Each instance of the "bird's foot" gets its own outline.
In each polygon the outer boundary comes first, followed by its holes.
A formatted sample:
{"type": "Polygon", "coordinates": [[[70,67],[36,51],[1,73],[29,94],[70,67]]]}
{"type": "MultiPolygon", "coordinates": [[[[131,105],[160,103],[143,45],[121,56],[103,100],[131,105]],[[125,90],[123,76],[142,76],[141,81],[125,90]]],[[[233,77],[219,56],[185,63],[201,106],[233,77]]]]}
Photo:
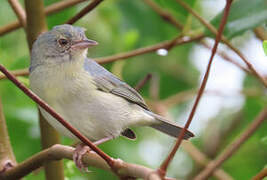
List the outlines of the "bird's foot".
{"type": "Polygon", "coordinates": [[[76,165],[76,166],[80,171],[85,172],[89,172],[87,168],[87,165],[86,167],[82,160],[83,155],[90,151],[90,149],[87,145],[83,144],[78,144],[75,149],[74,152],[73,156],[73,160],[76,165]]]}
{"type": "MultiPolygon", "coordinates": [[[[89,172],[87,168],[84,164],[82,160],[83,155],[92,150],[86,145],[82,143],[79,143],[76,147],[74,151],[73,158],[74,163],[75,161],[76,166],[80,171],[85,172],[89,172]]],[[[95,145],[99,145],[112,139],[114,138],[112,137],[108,137],[104,138],[94,142],[95,145]]]]}

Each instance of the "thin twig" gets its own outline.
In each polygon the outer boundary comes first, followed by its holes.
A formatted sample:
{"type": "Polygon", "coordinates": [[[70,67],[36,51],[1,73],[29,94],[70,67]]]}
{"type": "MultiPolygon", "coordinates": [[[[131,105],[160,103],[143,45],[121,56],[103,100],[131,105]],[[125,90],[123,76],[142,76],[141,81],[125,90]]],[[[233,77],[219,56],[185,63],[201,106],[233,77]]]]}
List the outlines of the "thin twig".
{"type": "MultiPolygon", "coordinates": [[[[265,87],[267,87],[267,80],[259,74],[253,66],[245,57],[241,52],[241,51],[234,47],[226,37],[222,36],[221,40],[222,40],[223,44],[224,43],[238,55],[244,62],[248,67],[253,74],[262,82],[265,87]]],[[[191,8],[191,7],[181,0],[176,0],[178,3],[193,15],[204,25],[214,34],[217,36],[218,32],[215,27],[203,18],[191,8]]]]}
{"type": "Polygon", "coordinates": [[[232,1],[233,0],[227,0],[226,6],[225,7],[224,12],[220,25],[217,36],[216,37],[214,47],[213,47],[211,56],[202,82],[200,87],[194,104],[191,112],[185,126],[182,130],[178,137],[175,145],[172,150],[167,157],[163,162],[159,168],[158,171],[163,177],[166,175],[166,171],[169,164],[173,158],[181,143],[183,139],[183,137],[188,128],[189,127],[192,120],[196,111],[197,107],[205,89],[212,63],[214,57],[220,40],[221,38],[222,33],[228,17],[232,1]]]}
{"type": "Polygon", "coordinates": [[[102,2],[104,1],[102,0],[95,0],[91,2],[90,3],[90,4],[84,8],[76,15],[67,21],[66,24],[73,24],[85,15],[91,11],[95,8],[102,2]]]}
{"type": "Polygon", "coordinates": [[[135,87],[136,90],[138,91],[151,79],[152,75],[153,74],[149,73],[140,81],[139,81],[135,87]]]}
{"type": "Polygon", "coordinates": [[[172,24],[177,28],[182,30],[183,29],[183,25],[174,18],[169,12],[164,10],[153,1],[151,0],[144,0],[145,3],[149,5],[152,9],[160,15],[163,19],[171,24],[172,24]]]}
{"type": "Polygon", "coordinates": [[[13,9],[19,20],[21,25],[25,28],[26,26],[26,15],[24,10],[18,1],[19,0],[8,0],[8,1],[13,9]]]}
{"type": "Polygon", "coordinates": [[[12,75],[4,66],[0,64],[0,71],[5,74],[8,79],[10,80],[27,95],[33,100],[40,106],[44,109],[51,115],[56,119],[65,127],[70,131],[78,138],[84,143],[87,145],[100,156],[110,165],[112,166],[113,161],[112,158],[111,158],[100,149],[96,146],[87,138],[83,135],[76,129],[73,127],[67,122],[57,113],[47,104],[36,95],[33,92],[18,81],[15,76],[12,75]]]}
{"type": "MultiPolygon", "coordinates": [[[[159,49],[165,48],[169,46],[173,43],[173,40],[169,40],[171,41],[167,41],[161,42],[157,44],[141,48],[128,52],[124,53],[121,53],[111,56],[99,58],[95,58],[96,61],[101,64],[107,63],[119,60],[124,59],[135,56],[151,52],[153,52],[159,49]]],[[[183,44],[188,43],[202,39],[204,37],[201,33],[200,35],[194,37],[188,38],[181,38],[177,40],[175,37],[176,40],[175,45],[179,45],[183,44]]]]}
{"type": "MultiPolygon", "coordinates": [[[[60,160],[64,158],[72,160],[74,149],[73,147],[66,146],[57,144],[51,147],[36,154],[14,167],[0,174],[0,179],[3,180],[18,179],[25,176],[36,169],[42,166],[43,164],[51,161],[60,160]]],[[[127,176],[145,179],[148,180],[156,180],[158,176],[154,172],[154,170],[140,165],[123,162],[123,161],[118,159],[114,159],[114,165],[118,170],[118,174],[121,176],[127,176]]],[[[106,162],[99,156],[95,152],[89,151],[91,152],[86,153],[82,158],[83,163],[87,166],[91,166],[112,172],[112,170],[106,162]]]]}
{"type": "MultiPolygon", "coordinates": [[[[29,74],[29,72],[28,68],[24,68],[26,69],[15,70],[10,72],[15,76],[25,76],[29,74]]],[[[5,79],[6,79],[6,76],[5,75],[1,73],[0,76],[0,80],[5,79]]]]}
{"type": "Polygon", "coordinates": [[[265,107],[253,121],[248,128],[246,128],[240,136],[232,143],[228,145],[228,146],[221,154],[216,160],[210,162],[202,172],[197,175],[194,179],[195,180],[203,180],[208,178],[221,164],[232,156],[240,147],[260,126],[266,119],[267,117],[267,107],[265,107]]]}
{"type": "Polygon", "coordinates": [[[45,9],[45,13],[46,15],[50,15],[58,12],[62,10],[65,10],[67,8],[72,7],[77,4],[82,2],[89,1],[87,0],[66,0],[58,2],[46,7],[45,9]]]}
{"type": "MultiPolygon", "coordinates": [[[[50,15],[52,14],[60,11],[73,6],[79,3],[86,1],[87,0],[66,0],[58,2],[46,7],[45,9],[45,13],[46,15],[50,15]]],[[[0,36],[8,33],[20,28],[22,26],[19,21],[15,21],[11,23],[2,27],[0,27],[0,36]]]]}
{"type": "Polygon", "coordinates": [[[267,168],[264,168],[264,169],[260,171],[257,175],[252,178],[252,180],[263,180],[266,176],[267,178],[267,168]]]}

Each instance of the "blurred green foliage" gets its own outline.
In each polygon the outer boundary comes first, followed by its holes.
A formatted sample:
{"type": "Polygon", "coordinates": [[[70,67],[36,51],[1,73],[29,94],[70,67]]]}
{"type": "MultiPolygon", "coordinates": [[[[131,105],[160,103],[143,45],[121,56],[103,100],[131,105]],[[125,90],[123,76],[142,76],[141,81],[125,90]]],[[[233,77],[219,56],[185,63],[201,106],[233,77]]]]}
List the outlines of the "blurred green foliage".
{"type": "MultiPolygon", "coordinates": [[[[131,50],[153,44],[176,37],[180,32],[164,20],[142,1],[124,0],[106,0],[95,10],[78,21],[75,25],[85,27],[87,36],[98,41],[100,45],[89,50],[89,57],[101,57],[131,50]]],[[[148,73],[152,73],[159,78],[159,98],[164,99],[179,92],[198,88],[200,74],[196,66],[192,64],[191,53],[195,43],[189,43],[172,49],[167,56],[160,56],[155,53],[151,53],[104,65],[108,69],[133,86],[148,73]]],[[[40,137],[36,105],[10,82],[6,80],[0,80],[0,95],[3,101],[4,111],[13,148],[18,162],[22,161],[40,151],[40,137]]],[[[139,138],[135,141],[130,141],[122,137],[99,146],[110,155],[128,162],[142,164],[154,168],[162,161],[172,146],[173,139],[160,134],[148,128],[134,128],[139,138]],[[149,148],[147,144],[152,146],[150,157],[144,157],[149,148]]],[[[249,179],[262,169],[267,163],[266,131],[267,127],[265,122],[260,128],[241,148],[238,152],[222,166],[234,179],[249,179]]],[[[0,63],[11,70],[29,67],[29,54],[24,31],[21,29],[0,37],[0,63]]],[[[257,0],[258,4],[253,1],[245,0],[239,0],[233,6],[229,21],[241,21],[248,25],[240,31],[238,22],[233,25],[236,29],[226,26],[226,35],[230,37],[239,36],[244,32],[262,23],[262,19],[256,15],[266,11],[266,6],[262,7],[263,0],[257,0]],[[255,14],[253,22],[245,19],[255,14]],[[251,8],[250,14],[243,10],[251,8]]],[[[219,153],[243,130],[244,130],[266,104],[267,99],[263,92],[260,96],[244,96],[245,101],[241,110],[243,117],[236,127],[224,137],[219,153]]],[[[173,0],[154,0],[162,7],[169,11],[183,24],[197,32],[205,29],[196,20],[192,21],[192,16],[173,0]]],[[[89,179],[100,180],[107,179],[111,180],[116,178],[113,174],[94,168],[88,168],[93,172],[82,175],[75,167],[72,161],[64,160],[66,179],[89,179]]],[[[191,172],[194,161],[183,151],[179,151],[177,157],[170,167],[169,175],[184,178],[191,172]],[[175,162],[182,162],[183,166],[175,162]],[[183,171],[189,173],[184,175],[183,171]]],[[[88,3],[83,3],[52,15],[47,18],[49,29],[56,25],[63,23],[78,12],[78,11],[88,3]]],[[[0,25],[2,26],[17,19],[6,1],[0,1],[0,25]]],[[[247,76],[244,82],[243,90],[252,87],[264,91],[262,85],[253,77],[247,76]]],[[[187,101],[172,108],[177,120],[190,106],[192,101],[187,101]]],[[[235,112],[228,113],[222,117],[223,110],[221,110],[217,117],[213,118],[213,122],[224,121],[233,121],[235,112]]],[[[205,144],[202,137],[204,132],[199,132],[192,142],[201,150],[205,144]]],[[[26,177],[25,180],[44,179],[44,174],[41,170],[26,177]]],[[[189,0],[189,5],[200,13],[200,6],[204,1],[189,0]]],[[[150,99],[149,85],[145,85],[140,92],[145,98],[150,99]]],[[[215,25],[219,24],[220,14],[211,21],[215,25]]],[[[72,140],[62,138],[63,144],[73,144],[72,140]]],[[[59,0],[45,0],[45,6],[49,5],[59,0]]],[[[219,128],[224,128],[224,123],[216,123],[222,126],[219,128]]],[[[28,80],[22,79],[25,83],[28,80]]],[[[193,121],[198,121],[197,117],[193,121]]]]}

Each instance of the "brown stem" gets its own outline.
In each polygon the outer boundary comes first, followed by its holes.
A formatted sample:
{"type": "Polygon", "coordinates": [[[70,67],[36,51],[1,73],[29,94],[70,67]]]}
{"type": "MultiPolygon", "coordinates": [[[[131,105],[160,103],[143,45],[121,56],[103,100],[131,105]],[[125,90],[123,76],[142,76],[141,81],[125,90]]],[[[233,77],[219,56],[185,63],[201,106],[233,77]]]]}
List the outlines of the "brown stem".
{"type": "Polygon", "coordinates": [[[263,180],[266,176],[267,178],[267,168],[264,168],[264,169],[257,174],[257,175],[252,178],[252,180],[263,180]]]}
{"type": "MultiPolygon", "coordinates": [[[[29,74],[28,68],[23,69],[17,70],[11,71],[11,73],[15,76],[25,76],[29,74]]],[[[0,74],[0,80],[5,79],[6,79],[6,76],[4,74],[0,74]]]]}
{"type": "Polygon", "coordinates": [[[11,146],[9,137],[7,129],[6,122],[4,115],[1,99],[0,97],[0,174],[6,171],[16,165],[16,161],[15,157],[13,153],[12,146],[11,146]]]}
{"type": "Polygon", "coordinates": [[[25,28],[26,26],[26,15],[24,10],[18,1],[19,0],[8,0],[10,4],[18,18],[21,25],[25,28]]]}
{"type": "Polygon", "coordinates": [[[232,143],[226,148],[216,160],[210,162],[202,172],[197,175],[194,179],[195,180],[202,180],[206,179],[210,176],[211,176],[214,171],[225,161],[231,157],[240,147],[260,126],[266,119],[267,117],[267,107],[265,107],[253,121],[247,129],[243,131],[243,133],[232,143]]]}
{"type": "MultiPolygon", "coordinates": [[[[234,47],[226,37],[222,36],[221,40],[222,40],[223,44],[224,43],[238,55],[244,62],[253,74],[263,83],[266,88],[267,86],[267,80],[259,74],[253,66],[245,57],[241,52],[241,51],[234,47]]],[[[176,0],[178,3],[193,15],[204,25],[214,34],[217,36],[218,32],[219,33],[214,26],[204,19],[191,8],[191,7],[181,0],[176,0]]]]}
{"type": "Polygon", "coordinates": [[[136,90],[138,91],[151,79],[152,75],[151,73],[148,73],[140,82],[139,81],[135,87],[136,90]]]}
{"type": "Polygon", "coordinates": [[[144,0],[144,2],[150,6],[153,10],[159,14],[162,18],[163,19],[169,23],[174,25],[175,27],[179,29],[183,29],[183,25],[174,18],[169,12],[164,10],[153,1],[151,0],[144,0]]]}
{"type": "MultiPolygon", "coordinates": [[[[58,2],[46,7],[45,10],[45,14],[48,15],[58,12],[65,9],[73,6],[79,3],[86,1],[87,0],[66,0],[58,2]]],[[[15,21],[11,23],[0,28],[0,36],[8,33],[20,28],[22,26],[19,21],[15,21]]]]}
{"type": "Polygon", "coordinates": [[[178,137],[175,145],[172,150],[167,157],[163,162],[158,170],[159,173],[164,177],[166,174],[167,166],[168,168],[169,164],[173,158],[181,143],[184,135],[190,125],[191,122],[193,118],[198,105],[204,91],[209,75],[214,55],[215,55],[219,42],[221,38],[222,33],[228,17],[232,1],[233,0],[227,0],[226,6],[225,7],[224,12],[220,25],[217,36],[216,35],[215,43],[213,47],[211,56],[202,82],[199,90],[194,104],[188,119],[185,126],[182,130],[178,137]]]}
{"type": "Polygon", "coordinates": [[[76,15],[67,21],[66,24],[73,24],[85,15],[91,11],[95,8],[102,2],[104,1],[102,0],[95,0],[91,2],[90,3],[90,4],[84,8],[76,15]]]}
{"type": "MultiPolygon", "coordinates": [[[[60,136],[56,130],[50,125],[42,115],[40,111],[41,110],[38,110],[39,116],[39,122],[41,134],[41,139],[42,149],[46,149],[56,144],[59,144],[60,142],[60,136]]],[[[45,163],[44,162],[45,175],[47,180],[64,180],[64,166],[63,161],[50,161],[45,163]]]]}
{"type": "MultiPolygon", "coordinates": [[[[66,146],[57,144],[34,155],[28,159],[24,161],[15,167],[4,172],[0,175],[0,179],[3,180],[18,179],[25,176],[36,169],[40,167],[45,163],[51,161],[60,160],[64,158],[72,160],[74,149],[73,147],[66,146]]],[[[159,180],[158,176],[154,172],[154,170],[143,166],[124,162],[118,159],[114,159],[114,165],[118,170],[119,175],[123,177],[127,177],[125,176],[140,178],[148,180],[159,180]]],[[[108,164],[99,156],[95,153],[90,151],[90,152],[85,154],[82,159],[83,163],[87,166],[91,166],[105,170],[112,171],[108,164]]]]}

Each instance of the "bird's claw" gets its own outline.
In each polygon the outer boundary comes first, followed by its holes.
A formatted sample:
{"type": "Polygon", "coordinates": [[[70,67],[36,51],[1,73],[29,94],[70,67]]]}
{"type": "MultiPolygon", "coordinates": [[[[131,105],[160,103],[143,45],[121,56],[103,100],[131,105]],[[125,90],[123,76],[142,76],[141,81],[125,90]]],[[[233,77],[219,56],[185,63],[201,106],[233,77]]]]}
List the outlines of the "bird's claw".
{"type": "Polygon", "coordinates": [[[83,144],[78,144],[75,149],[74,152],[73,156],[73,160],[76,165],[76,166],[80,171],[85,172],[90,172],[85,164],[83,163],[82,159],[83,155],[90,151],[90,148],[87,146],[83,144]]]}

